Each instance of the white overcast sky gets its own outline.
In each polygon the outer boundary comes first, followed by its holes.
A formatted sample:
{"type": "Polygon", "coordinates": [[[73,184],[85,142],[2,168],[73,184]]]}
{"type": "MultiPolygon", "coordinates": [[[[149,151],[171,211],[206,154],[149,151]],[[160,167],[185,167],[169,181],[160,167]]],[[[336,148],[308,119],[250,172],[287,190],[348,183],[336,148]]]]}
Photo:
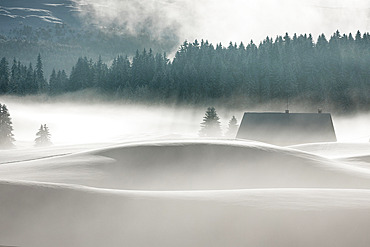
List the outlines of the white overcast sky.
{"type": "Polygon", "coordinates": [[[186,39],[191,41],[195,39],[207,39],[213,43],[222,42],[225,46],[229,41],[238,42],[242,41],[248,42],[252,39],[257,43],[267,36],[274,37],[278,35],[284,35],[287,31],[290,35],[294,34],[311,33],[315,40],[319,34],[324,33],[329,36],[338,29],[342,33],[355,33],[358,29],[362,32],[368,32],[370,28],[370,0],[364,0],[253,0],[227,0],[222,1],[210,0],[73,0],[80,8],[82,16],[88,11],[93,13],[95,22],[105,25],[112,23],[119,24],[125,23],[133,34],[143,26],[147,17],[152,20],[151,33],[155,36],[160,37],[162,32],[174,27],[181,41],[186,39]]]}

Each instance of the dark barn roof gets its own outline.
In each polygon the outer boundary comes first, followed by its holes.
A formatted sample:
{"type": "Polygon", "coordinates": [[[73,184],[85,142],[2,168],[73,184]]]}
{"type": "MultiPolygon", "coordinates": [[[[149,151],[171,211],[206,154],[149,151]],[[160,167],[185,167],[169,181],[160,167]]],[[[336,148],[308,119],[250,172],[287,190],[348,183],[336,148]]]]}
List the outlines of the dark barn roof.
{"type": "Polygon", "coordinates": [[[290,113],[268,112],[245,112],[236,137],[242,139],[254,140],[279,145],[290,145],[306,143],[321,142],[336,142],[336,137],[332,121],[331,114],[327,113],[290,113]]]}

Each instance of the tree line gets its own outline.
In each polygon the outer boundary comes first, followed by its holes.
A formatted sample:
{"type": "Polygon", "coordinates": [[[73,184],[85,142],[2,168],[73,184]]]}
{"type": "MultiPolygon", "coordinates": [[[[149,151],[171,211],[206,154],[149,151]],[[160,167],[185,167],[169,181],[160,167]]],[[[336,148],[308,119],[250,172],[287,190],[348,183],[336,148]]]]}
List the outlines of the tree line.
{"type": "Polygon", "coordinates": [[[370,102],[368,95],[370,88],[370,33],[342,34],[338,30],[328,39],[322,33],[315,43],[311,35],[290,35],[279,36],[274,39],[268,37],[257,46],[252,40],[248,45],[231,43],[226,47],[220,43],[215,46],[207,41],[184,42],[179,48],[172,61],[165,54],[155,53],[150,49],[138,52],[131,58],[119,55],[108,65],[100,58],[96,61],[81,56],[68,74],[63,70],[53,70],[48,81],[44,78],[41,57],[38,56],[35,68],[30,63],[27,67],[14,59],[12,65],[3,57],[0,63],[0,94],[11,94],[22,95],[44,93],[55,95],[87,89],[95,89],[103,94],[135,101],[149,100],[164,102],[181,102],[189,104],[207,104],[211,102],[226,102],[229,106],[254,105],[277,101],[298,100],[322,105],[333,104],[342,112],[350,111],[354,109],[368,109],[370,102]]]}
{"type": "Polygon", "coordinates": [[[131,56],[135,54],[136,49],[141,50],[146,47],[151,47],[157,51],[173,50],[177,47],[178,41],[177,36],[168,34],[163,40],[153,39],[147,31],[133,36],[125,32],[124,28],[112,27],[96,28],[96,26],[80,25],[76,23],[78,25],[58,24],[53,24],[38,26],[20,25],[7,31],[6,25],[2,25],[0,29],[0,57],[6,57],[11,64],[14,57],[21,60],[28,66],[29,62],[33,62],[40,52],[44,62],[45,74],[49,80],[53,68],[60,70],[64,69],[69,74],[73,65],[74,65],[79,57],[87,56],[97,60],[100,53],[104,61],[110,61],[119,54],[127,54],[131,56]]]}

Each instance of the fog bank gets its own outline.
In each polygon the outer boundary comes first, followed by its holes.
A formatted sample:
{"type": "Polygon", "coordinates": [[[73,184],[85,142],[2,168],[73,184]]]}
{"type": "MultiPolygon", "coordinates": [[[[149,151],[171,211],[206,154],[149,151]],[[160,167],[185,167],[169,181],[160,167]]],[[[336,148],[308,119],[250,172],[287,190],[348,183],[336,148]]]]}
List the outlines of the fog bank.
{"type": "MultiPolygon", "coordinates": [[[[75,101],[64,101],[60,102],[52,101],[42,102],[30,97],[23,98],[13,97],[0,97],[0,102],[7,105],[13,122],[14,133],[17,144],[29,146],[36,137],[36,133],[41,124],[47,124],[52,135],[51,139],[54,144],[66,144],[110,142],[125,142],[134,140],[159,138],[166,139],[191,138],[197,137],[207,107],[195,107],[172,105],[146,105],[105,102],[84,103],[75,101]]],[[[370,119],[370,113],[358,113],[351,116],[344,116],[332,115],[334,127],[336,132],[338,142],[368,142],[370,137],[370,130],[368,126],[370,119]]],[[[230,119],[234,114],[240,124],[244,111],[284,111],[265,107],[257,109],[252,108],[238,109],[228,109],[216,105],[216,110],[220,118],[221,125],[225,134],[230,119]]],[[[293,112],[301,112],[298,108],[293,112]]]]}

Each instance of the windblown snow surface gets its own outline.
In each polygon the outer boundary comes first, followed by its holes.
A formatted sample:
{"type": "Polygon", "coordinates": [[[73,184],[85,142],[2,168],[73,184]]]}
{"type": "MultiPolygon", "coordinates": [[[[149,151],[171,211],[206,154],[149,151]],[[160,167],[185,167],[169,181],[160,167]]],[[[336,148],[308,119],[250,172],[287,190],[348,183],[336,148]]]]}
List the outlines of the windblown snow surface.
{"type": "Polygon", "coordinates": [[[284,148],[261,143],[238,140],[206,140],[165,140],[133,142],[124,144],[87,146],[57,147],[33,150],[0,150],[0,245],[15,246],[53,246],[57,247],[84,246],[156,246],[160,247],[185,246],[213,247],[224,246],[242,247],[337,246],[370,246],[370,144],[352,144],[331,143],[294,146],[284,148]]]}

